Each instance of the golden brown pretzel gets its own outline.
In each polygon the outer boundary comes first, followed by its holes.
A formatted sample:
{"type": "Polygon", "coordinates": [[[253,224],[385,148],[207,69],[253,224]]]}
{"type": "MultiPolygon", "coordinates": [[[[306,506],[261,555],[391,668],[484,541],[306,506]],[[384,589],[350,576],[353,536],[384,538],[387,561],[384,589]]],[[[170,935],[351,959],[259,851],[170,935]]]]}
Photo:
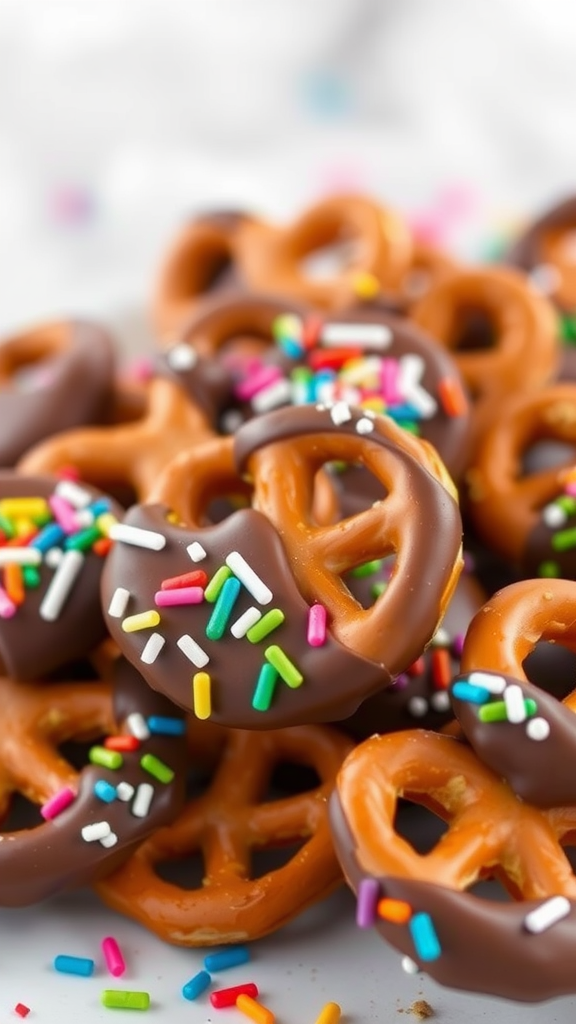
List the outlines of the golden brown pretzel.
{"type": "Polygon", "coordinates": [[[475,402],[476,437],[480,437],[503,402],[516,392],[535,391],[554,376],[560,359],[554,310],[543,296],[537,292],[526,278],[515,270],[498,267],[477,269],[464,269],[436,282],[412,308],[410,316],[432,336],[454,353],[455,360],[475,402]],[[475,350],[467,348],[468,334],[475,321],[482,335],[488,327],[488,338],[481,337],[475,350]]]}
{"type": "Polygon", "coordinates": [[[481,441],[467,475],[469,486],[469,514],[480,536],[495,550],[518,565],[526,576],[564,576],[576,579],[576,555],[570,532],[574,524],[576,507],[572,494],[574,458],[569,452],[576,443],[576,385],[560,384],[547,388],[536,394],[515,397],[500,409],[481,441]],[[569,447],[560,465],[553,448],[543,452],[544,467],[530,472],[524,469],[525,456],[540,442],[561,443],[569,447]]]}
{"type": "Polygon", "coordinates": [[[576,930],[576,878],[562,846],[575,843],[576,805],[540,810],[520,800],[509,786],[483,765],[474,752],[456,739],[421,730],[371,738],[353,751],[340,770],[330,808],[336,849],[348,881],[362,899],[359,909],[381,934],[420,968],[445,985],[530,1001],[574,991],[572,952],[576,930]],[[398,798],[427,807],[449,824],[447,830],[426,853],[419,853],[394,827],[398,798]],[[468,892],[480,880],[494,873],[520,902],[506,905],[468,892]],[[552,915],[547,926],[537,924],[552,910],[559,910],[558,920],[552,915]]]}
{"type": "MultiPolygon", "coordinates": [[[[175,823],[156,832],[119,871],[96,886],[99,894],[110,907],[138,920],[168,942],[186,946],[214,945],[255,939],[274,931],[312,903],[324,897],[339,884],[341,877],[330,839],[326,804],[336,773],[351,744],[335,730],[314,725],[251,734],[240,730],[227,730],[218,738],[219,758],[210,781],[200,796],[191,799],[175,823]],[[281,762],[313,767],[320,780],[318,786],[299,794],[264,801],[274,768],[281,762]],[[179,860],[200,853],[203,863],[203,887],[183,890],[176,884],[161,879],[155,869],[160,862],[179,860]],[[299,848],[284,865],[258,875],[251,863],[254,852],[297,844],[299,848]]],[[[193,737],[202,735],[202,727],[192,732],[192,758],[196,757],[193,737]]]]}
{"type": "Polygon", "coordinates": [[[190,661],[182,656],[182,635],[191,635],[205,655],[191,654],[193,666],[207,668],[212,688],[211,716],[222,724],[259,728],[347,717],[361,701],[413,662],[435,631],[450,598],[460,570],[461,525],[452,487],[434,451],[383,417],[369,418],[357,409],[290,407],[246,423],[233,438],[217,439],[174,459],[147,505],[131,509],[125,522],[159,535],[157,551],[133,550],[127,545],[116,545],[107,563],[104,596],[105,607],[119,587],[131,594],[128,615],[161,605],[157,626],[164,643],[152,664],[142,657],[147,636],[126,632],[119,618],[107,617],[113,637],[153,686],[187,709],[193,707],[190,661]],[[156,596],[163,582],[190,571],[191,545],[199,546],[207,583],[235,550],[267,586],[253,593],[241,584],[234,598],[233,615],[216,637],[211,612],[199,593],[195,607],[183,608],[156,596]],[[318,524],[312,507],[317,471],[334,458],[359,463],[377,476],[387,496],[358,514],[326,527],[318,524]],[[365,609],[352,595],[343,577],[359,566],[392,553],[396,561],[388,587],[371,608],[365,609]],[[253,689],[269,644],[277,643],[300,668],[262,713],[253,689]],[[236,616],[256,607],[254,600],[282,613],[270,641],[247,643],[231,631],[236,616]],[[241,510],[216,526],[204,527],[206,510],[214,498],[238,489],[242,475],[251,486],[253,507],[241,510]],[[308,642],[306,622],[315,603],[321,605],[328,624],[319,645],[308,642]],[[407,631],[396,630],[397,621],[411,621],[407,631]]]}

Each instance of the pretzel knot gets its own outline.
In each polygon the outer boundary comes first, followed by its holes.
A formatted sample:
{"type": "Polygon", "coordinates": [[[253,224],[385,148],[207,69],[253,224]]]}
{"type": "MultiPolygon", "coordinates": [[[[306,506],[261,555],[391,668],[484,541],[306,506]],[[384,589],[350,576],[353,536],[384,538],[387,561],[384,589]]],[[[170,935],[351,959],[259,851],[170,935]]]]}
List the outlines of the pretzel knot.
{"type": "Polygon", "coordinates": [[[532,576],[576,578],[576,546],[574,542],[574,526],[576,522],[576,469],[573,458],[563,452],[564,460],[559,463],[556,444],[573,446],[576,439],[576,388],[568,383],[549,387],[535,395],[519,397],[509,402],[486,432],[468,474],[470,489],[470,515],[481,536],[501,554],[515,562],[525,574],[532,576]],[[551,445],[540,453],[540,465],[529,471],[522,468],[533,447],[542,443],[551,445]]]}
{"type": "Polygon", "coordinates": [[[104,421],[112,395],[114,365],[112,341],[108,333],[97,325],[81,321],[63,321],[46,324],[21,334],[8,337],[0,343],[0,413],[2,424],[0,443],[0,467],[13,466],[29,448],[49,435],[84,424],[104,421]]]}
{"type": "Polygon", "coordinates": [[[503,402],[516,392],[530,392],[538,389],[555,374],[560,357],[556,334],[556,317],[550,304],[515,270],[493,267],[470,270],[456,271],[433,284],[422,298],[415,303],[410,314],[412,319],[453,353],[455,361],[474,401],[474,435],[478,441],[503,402]]]}
{"type": "Polygon", "coordinates": [[[371,738],[351,753],[340,770],[331,804],[331,817],[337,853],[348,881],[359,897],[359,923],[375,926],[383,937],[438,981],[453,987],[529,1001],[575,991],[572,953],[576,936],[576,880],[563,847],[575,843],[576,809],[573,805],[539,809],[524,802],[464,745],[456,739],[423,731],[410,731],[371,738]],[[428,852],[421,854],[396,831],[394,823],[398,797],[426,807],[448,823],[448,829],[428,852]],[[488,876],[496,876],[519,902],[504,904],[466,891],[488,876]]]}
{"type": "Polygon", "coordinates": [[[379,689],[417,657],[434,632],[453,591],[460,568],[460,518],[447,475],[434,452],[383,417],[372,418],[346,406],[322,409],[306,406],[283,409],[245,424],[233,438],[221,439],[181,455],[169,467],[154,496],[161,503],[132,508],[124,521],[128,543],[117,543],[107,563],[103,594],[106,609],[119,591],[128,597],[120,615],[108,612],[108,624],[114,638],[152,686],[198,716],[235,727],[264,728],[347,717],[365,697],[379,689]],[[386,496],[359,514],[327,526],[317,524],[312,508],[317,471],[337,458],[362,465],[377,476],[386,496]],[[392,554],[395,566],[385,592],[367,610],[354,598],[345,580],[347,572],[392,554]],[[239,489],[242,474],[249,478],[242,486],[252,492],[252,508],[240,509],[216,526],[204,526],[206,510],[213,498],[239,489]],[[397,622],[410,622],[410,629],[398,630],[397,622]]]}
{"type": "MultiPolygon", "coordinates": [[[[342,878],[331,842],[326,803],[338,769],[351,744],[335,730],[316,726],[301,726],[296,728],[255,733],[238,730],[217,730],[215,742],[220,754],[211,779],[201,795],[190,800],[177,820],[147,840],[124,866],[97,885],[97,891],[108,905],[137,920],[169,942],[186,946],[210,945],[256,939],[277,929],[337,886],[342,878]],[[311,767],[319,777],[319,785],[297,795],[265,800],[274,769],[283,762],[311,767]],[[156,868],[162,863],[180,860],[201,854],[203,870],[201,887],[189,889],[161,879],[156,868]],[[256,852],[297,845],[284,865],[258,873],[252,862],[256,852]]],[[[203,726],[192,731],[192,757],[197,756],[196,737],[201,741],[203,726]]]]}
{"type": "Polygon", "coordinates": [[[133,668],[122,659],[109,667],[108,679],[50,684],[18,683],[0,676],[0,699],[3,725],[0,734],[0,818],[6,818],[13,796],[20,793],[27,800],[42,807],[42,822],[30,827],[0,834],[0,906],[18,906],[34,903],[65,889],[88,883],[116,867],[152,830],[173,818],[183,802],[185,753],[184,724],[166,700],[149,690],[133,668]],[[94,746],[90,757],[91,763],[78,772],[58,750],[67,740],[82,743],[105,736],[120,738],[120,751],[94,746]],[[173,723],[173,735],[164,735],[146,726],[148,721],[173,723]],[[153,778],[143,765],[166,768],[162,781],[153,778]],[[130,730],[137,718],[142,740],[137,742],[130,730]]]}

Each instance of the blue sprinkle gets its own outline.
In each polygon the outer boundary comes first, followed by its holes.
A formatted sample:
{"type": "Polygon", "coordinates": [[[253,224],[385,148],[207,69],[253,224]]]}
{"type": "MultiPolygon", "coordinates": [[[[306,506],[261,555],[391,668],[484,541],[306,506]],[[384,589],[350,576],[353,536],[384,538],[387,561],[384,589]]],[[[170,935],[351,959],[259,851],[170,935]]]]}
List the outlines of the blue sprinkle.
{"type": "Polygon", "coordinates": [[[434,961],[440,957],[442,951],[432,919],[428,913],[424,912],[418,912],[412,916],[409,922],[409,929],[414,944],[418,959],[424,962],[434,961]]]}
{"type": "Polygon", "coordinates": [[[111,803],[116,800],[117,797],[116,788],[107,781],[103,779],[100,779],[95,782],[93,789],[96,796],[102,801],[106,803],[111,803]]]}
{"type": "Polygon", "coordinates": [[[489,701],[491,696],[489,691],[483,687],[469,684],[468,682],[458,681],[452,687],[452,695],[457,699],[476,704],[483,704],[489,701]]]}
{"type": "Polygon", "coordinates": [[[182,989],[182,994],[184,998],[191,1001],[195,999],[203,993],[208,988],[211,983],[211,976],[207,971],[203,970],[198,973],[185,984],[182,989]]]}
{"type": "Polygon", "coordinates": [[[221,638],[224,633],[235,604],[240,592],[241,587],[241,583],[235,576],[231,576],[225,582],[221,589],[206,628],[206,636],[212,640],[217,640],[221,638]]]}
{"type": "Polygon", "coordinates": [[[403,404],[393,405],[386,409],[386,415],[396,421],[413,420],[422,420],[422,415],[414,406],[407,403],[403,404]]]}
{"type": "Polygon", "coordinates": [[[147,723],[150,733],[155,735],[176,736],[184,735],[186,732],[186,723],[184,719],[174,718],[166,716],[151,716],[147,718],[147,723]]]}
{"type": "Polygon", "coordinates": [[[207,955],[204,960],[204,966],[206,970],[214,972],[224,970],[249,962],[250,958],[250,953],[248,947],[244,946],[233,946],[214,954],[207,955]]]}
{"type": "Polygon", "coordinates": [[[102,497],[88,505],[86,510],[92,513],[95,518],[109,511],[110,511],[111,505],[110,499],[102,497]]]}
{"type": "Polygon", "coordinates": [[[276,339],[277,343],[287,356],[292,359],[298,359],[302,356],[304,349],[301,343],[291,337],[281,336],[276,339]]]}
{"type": "Polygon", "coordinates": [[[55,522],[44,527],[31,542],[30,546],[43,552],[59,545],[64,537],[65,533],[61,526],[55,522]]]}
{"type": "Polygon", "coordinates": [[[94,961],[91,959],[65,955],[58,955],[54,960],[54,967],[56,971],[86,977],[92,976],[94,970],[94,961]]]}

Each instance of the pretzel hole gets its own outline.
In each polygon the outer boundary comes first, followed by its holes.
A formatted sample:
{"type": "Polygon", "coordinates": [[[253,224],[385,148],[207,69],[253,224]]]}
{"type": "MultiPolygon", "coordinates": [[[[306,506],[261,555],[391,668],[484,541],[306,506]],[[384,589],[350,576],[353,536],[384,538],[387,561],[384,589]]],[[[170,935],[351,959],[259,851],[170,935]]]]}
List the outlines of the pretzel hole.
{"type": "Polygon", "coordinates": [[[339,236],[345,234],[341,229],[337,229],[332,237],[328,236],[323,240],[319,239],[316,245],[302,256],[299,261],[299,268],[301,273],[311,280],[320,281],[328,281],[336,278],[345,270],[359,262],[361,255],[361,244],[358,239],[348,239],[339,236]]]}
{"type": "Polygon", "coordinates": [[[231,285],[236,277],[233,260],[226,245],[213,243],[209,245],[205,243],[200,259],[196,249],[195,240],[190,254],[183,253],[175,274],[174,289],[177,294],[185,299],[214,292],[227,285],[231,285]]]}
{"type": "Polygon", "coordinates": [[[576,686],[576,654],[563,645],[542,640],[536,644],[534,649],[523,662],[523,668],[528,680],[551,694],[559,700],[563,700],[576,686]]]}
{"type": "Polygon", "coordinates": [[[17,832],[35,828],[45,823],[41,815],[39,806],[19,793],[15,793],[10,800],[5,812],[1,817],[2,826],[2,830],[6,832],[17,832]]]}
{"type": "Polygon", "coordinates": [[[537,441],[524,451],[522,457],[522,475],[529,475],[550,469],[555,467],[572,466],[576,460],[576,446],[564,441],[548,439],[542,439],[537,441]]]}
{"type": "Polygon", "coordinates": [[[471,305],[463,305],[455,311],[449,339],[449,347],[460,352],[488,350],[496,347],[498,332],[493,319],[485,309],[471,305]]]}
{"type": "Polygon", "coordinates": [[[448,823],[432,810],[419,803],[417,795],[409,800],[399,800],[394,821],[395,832],[408,843],[420,855],[425,855],[434,849],[448,829],[448,823]]]}

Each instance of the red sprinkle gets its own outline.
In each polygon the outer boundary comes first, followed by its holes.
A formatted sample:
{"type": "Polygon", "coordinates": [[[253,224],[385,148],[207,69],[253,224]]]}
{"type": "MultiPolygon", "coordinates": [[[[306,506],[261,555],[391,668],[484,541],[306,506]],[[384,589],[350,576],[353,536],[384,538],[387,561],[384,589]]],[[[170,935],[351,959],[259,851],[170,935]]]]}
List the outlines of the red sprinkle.
{"type": "Polygon", "coordinates": [[[80,480],[80,474],[78,468],[72,464],[66,465],[59,468],[55,475],[62,479],[72,480],[76,482],[80,480]]]}
{"type": "Polygon", "coordinates": [[[141,745],[141,741],[136,737],[129,735],[120,735],[108,737],[104,740],[104,747],[110,750],[122,752],[130,752],[138,750],[141,745]]]}
{"type": "Polygon", "coordinates": [[[302,339],[305,349],[313,349],[318,343],[319,336],[324,324],[323,318],[316,316],[308,316],[304,322],[302,339]]]}
{"type": "Polygon", "coordinates": [[[447,689],[450,683],[451,677],[451,662],[449,650],[443,648],[432,649],[431,662],[431,668],[433,684],[436,689],[447,689]]]}
{"type": "Polygon", "coordinates": [[[171,578],[166,579],[161,582],[161,590],[174,589],[178,589],[190,587],[199,587],[204,589],[208,582],[209,578],[207,574],[204,570],[196,570],[171,578]]]}
{"type": "Polygon", "coordinates": [[[354,359],[360,358],[365,355],[360,348],[342,347],[323,350],[316,350],[311,352],[308,359],[311,368],[315,371],[326,369],[339,369],[347,362],[354,359]]]}
{"type": "Polygon", "coordinates": [[[30,1008],[25,1005],[21,1003],[17,1003],[14,1009],[19,1016],[23,1018],[27,1016],[30,1012],[30,1008]]]}
{"type": "Polygon", "coordinates": [[[424,672],[425,668],[425,663],[424,659],[421,655],[413,664],[408,667],[406,671],[408,675],[412,676],[416,676],[420,675],[424,672]]]}
{"type": "Polygon", "coordinates": [[[112,547],[113,543],[111,539],[107,537],[101,537],[92,544],[92,551],[99,556],[104,557],[108,554],[112,547]]]}
{"type": "Polygon", "coordinates": [[[214,991],[209,996],[211,1004],[216,1008],[223,1008],[236,1005],[236,1000],[238,996],[243,994],[253,998],[258,997],[258,989],[256,983],[247,983],[228,988],[214,991]]]}

